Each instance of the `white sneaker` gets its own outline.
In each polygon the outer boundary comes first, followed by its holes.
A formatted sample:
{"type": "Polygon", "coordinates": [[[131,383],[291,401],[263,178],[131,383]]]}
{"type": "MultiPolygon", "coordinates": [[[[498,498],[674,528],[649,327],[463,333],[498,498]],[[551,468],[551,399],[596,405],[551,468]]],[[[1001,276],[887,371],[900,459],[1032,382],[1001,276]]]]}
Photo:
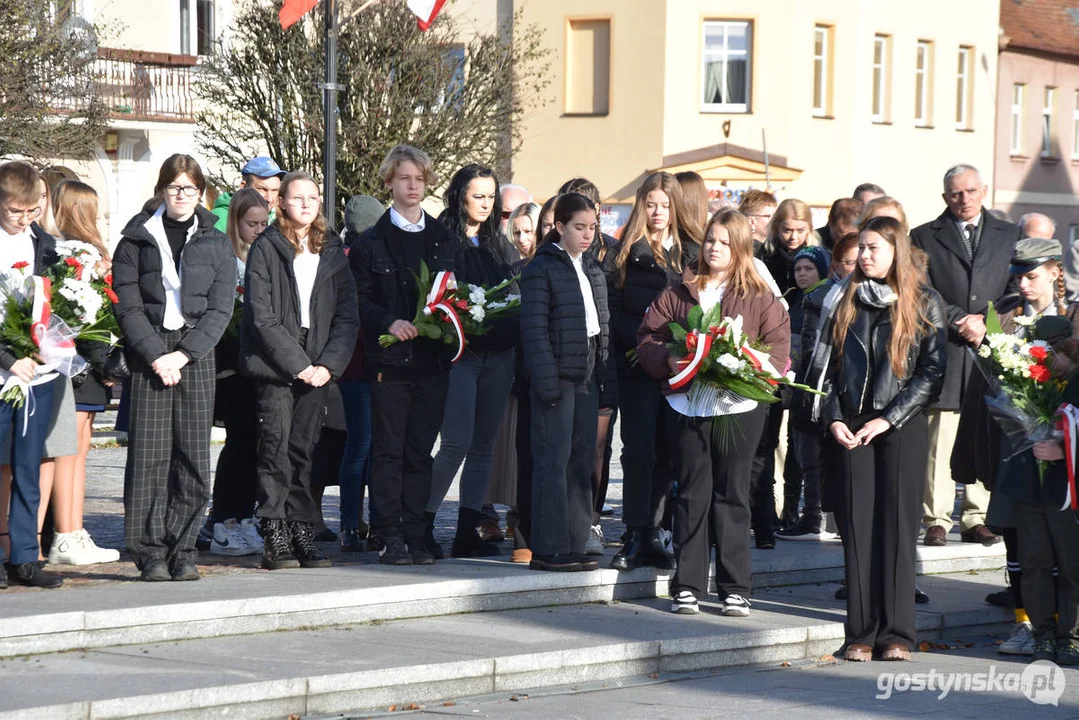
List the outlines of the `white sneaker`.
{"type": "Polygon", "coordinates": [[[254,554],[258,551],[249,545],[239,524],[236,519],[229,519],[222,523],[214,523],[214,535],[210,549],[211,554],[231,556],[241,556],[254,554]]]}
{"type": "Polygon", "coordinates": [[[723,602],[722,614],[726,616],[739,617],[749,617],[750,604],[748,600],[741,596],[736,594],[729,594],[723,602]]]}
{"type": "Polygon", "coordinates": [[[998,653],[1009,655],[1019,655],[1032,656],[1034,651],[1034,641],[1032,631],[1032,624],[1029,622],[1018,622],[1014,627],[1010,637],[998,647],[998,653]]]}
{"type": "Polygon", "coordinates": [[[671,612],[679,614],[697,614],[699,610],[698,602],[692,591],[684,590],[677,593],[672,601],[671,612]]]}
{"type": "Polygon", "coordinates": [[[600,525],[592,525],[586,544],[585,551],[586,555],[604,555],[604,536],[600,525]]]}
{"type": "Polygon", "coordinates": [[[48,563],[58,565],[71,565],[82,566],[114,561],[119,558],[119,553],[114,550],[106,550],[98,548],[91,543],[88,545],[83,541],[82,530],[68,533],[56,533],[48,557],[48,563]]]}
{"type": "Polygon", "coordinates": [[[240,521],[240,527],[245,540],[250,547],[257,549],[258,552],[262,552],[264,547],[264,541],[259,531],[257,521],[253,518],[246,518],[240,521]]]}
{"type": "Polygon", "coordinates": [[[74,532],[79,536],[79,541],[88,554],[93,560],[91,564],[98,564],[118,561],[120,556],[120,552],[114,549],[98,547],[84,527],[74,532]]]}

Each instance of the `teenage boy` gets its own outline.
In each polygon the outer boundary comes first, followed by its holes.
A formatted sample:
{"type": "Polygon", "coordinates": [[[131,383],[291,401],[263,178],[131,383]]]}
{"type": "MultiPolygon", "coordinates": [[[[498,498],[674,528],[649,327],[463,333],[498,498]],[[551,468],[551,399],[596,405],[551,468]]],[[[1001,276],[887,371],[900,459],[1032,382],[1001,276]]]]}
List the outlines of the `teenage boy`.
{"type": "MultiPolygon", "coordinates": [[[[238,189],[253,188],[267,201],[270,210],[269,223],[273,223],[275,211],[278,201],[281,182],[286,174],[273,159],[267,156],[259,156],[252,159],[241,168],[241,181],[238,189]]],[[[222,232],[227,232],[228,208],[233,194],[225,192],[220,194],[214,204],[213,213],[219,218],[214,227],[222,232]]]]}
{"type": "Polygon", "coordinates": [[[749,222],[755,253],[759,257],[767,237],[769,225],[778,205],[775,195],[765,191],[751,189],[744,193],[738,209],[746,217],[749,222]]]}
{"type": "Polygon", "coordinates": [[[357,284],[360,314],[365,340],[365,359],[374,378],[371,390],[372,443],[370,459],[370,494],[379,512],[371,527],[384,543],[379,562],[389,565],[431,564],[435,558],[424,542],[426,524],[425,507],[430,494],[432,474],[431,452],[441,424],[449,379],[449,346],[438,340],[421,337],[412,322],[420,298],[416,280],[423,260],[432,275],[442,270],[452,270],[458,240],[420,206],[427,188],[438,182],[428,155],[421,150],[400,144],[385,157],[379,171],[392,196],[392,206],[353,246],[349,259],[357,284]],[[383,349],[377,340],[381,334],[393,335],[399,342],[383,349]]]}
{"type": "MultiPolygon", "coordinates": [[[[9,514],[10,557],[0,572],[0,588],[6,588],[9,582],[33,587],[54,588],[63,584],[61,577],[44,572],[38,564],[39,550],[37,519],[40,499],[39,470],[50,419],[49,412],[27,413],[7,401],[0,404],[0,438],[7,434],[12,436],[11,458],[3,458],[13,466],[9,514]]],[[[34,168],[24,162],[11,162],[0,165],[0,273],[15,283],[32,273],[38,275],[57,261],[54,239],[33,222],[40,214],[40,176],[34,168]]],[[[38,376],[36,370],[38,363],[31,357],[18,357],[10,347],[0,341],[0,381],[16,378],[33,397],[25,399],[39,408],[51,408],[55,372],[38,376]]]]}

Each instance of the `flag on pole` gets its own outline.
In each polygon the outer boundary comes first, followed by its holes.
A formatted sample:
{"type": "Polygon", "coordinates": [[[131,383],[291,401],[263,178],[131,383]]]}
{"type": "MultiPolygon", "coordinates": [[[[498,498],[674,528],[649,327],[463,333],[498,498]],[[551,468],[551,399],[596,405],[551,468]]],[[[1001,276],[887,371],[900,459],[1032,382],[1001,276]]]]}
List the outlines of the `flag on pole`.
{"type": "Polygon", "coordinates": [[[279,11],[279,21],[283,29],[287,29],[297,22],[317,5],[318,0],[284,0],[281,8],[279,11]]]}
{"type": "Polygon", "coordinates": [[[447,0],[408,0],[408,8],[418,17],[418,26],[421,31],[427,31],[444,5],[447,0]]]}

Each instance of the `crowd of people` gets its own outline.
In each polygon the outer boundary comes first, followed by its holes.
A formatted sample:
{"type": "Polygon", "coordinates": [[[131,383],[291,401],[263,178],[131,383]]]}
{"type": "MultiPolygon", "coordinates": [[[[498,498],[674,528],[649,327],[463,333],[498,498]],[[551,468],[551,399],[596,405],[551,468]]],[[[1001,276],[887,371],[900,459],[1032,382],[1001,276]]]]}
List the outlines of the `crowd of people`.
{"type": "Polygon", "coordinates": [[[384,566],[432,564],[447,554],[434,537],[434,519],[460,469],[460,501],[451,557],[499,556],[503,534],[494,505],[509,507],[504,534],[513,540],[512,560],[542,572],[598,570],[613,432],[621,431],[624,535],[609,567],[669,569],[673,613],[695,614],[706,597],[712,559],[722,615],[745,618],[751,611],[750,548],[773,549],[778,541],[841,539],[845,555],[846,659],[907,660],[915,643],[915,603],[929,600],[915,585],[916,546],[947,544],[958,481],[963,483],[960,541],[1006,545],[1010,586],[988,600],[1016,608],[1016,629],[1000,651],[1079,664],[1079,523],[1055,506],[1065,473],[1062,445],[1046,441],[1016,455],[986,415],[984,383],[968,352],[984,343],[989,302],[1000,308],[1007,333],[1033,337],[1042,319],[1069,320],[1052,338],[1062,378],[1079,362],[1079,330],[1065,280],[1064,252],[1045,216],[1026,216],[1017,224],[984,207],[986,187],[977,169],[961,164],[944,173],[941,216],[911,230],[901,203],[870,183],[832,204],[826,226],[816,229],[807,203],[749,189],[735,208],[713,200],[697,174],[655,172],[644,179],[617,239],[600,231],[601,192],[585,178],[570,178],[540,207],[520,185],[501,184],[491,168],[468,163],[448,180],[437,219],[422,204],[440,181],[424,151],[400,144],[387,154],[379,170],[391,203],[360,195],[347,202],[343,237],[327,224],[316,180],[259,156],[243,167],[241,187],[206,209],[207,180],[192,156],[175,154],[162,163],[154,195],[126,226],[112,255],[96,229],[96,194],[73,180],[52,188],[25,162],[0,164],[0,271],[26,262],[40,275],[56,259],[53,236],[93,244],[111,271],[124,368],[108,368],[112,349],[79,345],[90,369],[74,378],[36,373],[37,362],[0,343],[2,375],[29,386],[36,411],[0,402],[0,435],[6,446],[1,537],[8,560],[0,581],[46,588],[63,583],[46,565],[111,562],[120,554],[97,546],[82,526],[82,504],[92,420],[122,383],[121,421],[128,433],[124,498],[126,547],[145,582],[198,580],[198,549],[229,555],[259,554],[265,570],[331,565],[320,541],[335,540],[348,552],[376,551],[384,566]],[[668,381],[686,366],[671,328],[717,306],[775,366],[815,392],[784,388],[770,404],[725,392],[690,400],[668,381]],[[490,288],[506,282],[520,299],[520,315],[498,317],[461,352],[413,324],[426,299],[421,277],[451,270],[457,282],[490,288]],[[332,483],[341,485],[339,533],[326,528],[321,493],[332,483]],[[215,422],[227,432],[211,484],[210,434],[215,422]],[[776,449],[784,446],[782,505],[776,512],[776,449]]]}

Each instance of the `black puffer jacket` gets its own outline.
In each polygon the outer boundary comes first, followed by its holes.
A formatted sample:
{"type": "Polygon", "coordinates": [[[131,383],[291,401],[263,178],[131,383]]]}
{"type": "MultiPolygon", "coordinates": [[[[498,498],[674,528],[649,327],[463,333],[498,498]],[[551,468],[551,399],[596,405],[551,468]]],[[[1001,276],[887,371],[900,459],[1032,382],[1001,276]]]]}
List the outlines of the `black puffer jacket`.
{"type": "MultiPolygon", "coordinates": [[[[397,320],[413,321],[420,301],[415,275],[419,273],[419,266],[411,268],[399,243],[405,232],[393,225],[388,210],[372,228],[360,236],[352,245],[349,260],[357,288],[360,318],[365,336],[365,361],[373,373],[388,369],[436,372],[448,369],[452,350],[440,341],[421,337],[409,342],[396,343],[386,348],[379,347],[378,339],[397,320]]],[[[425,213],[425,230],[421,233],[424,246],[423,259],[432,274],[444,270],[453,270],[458,241],[437,219],[425,213]]]]}
{"type": "Polygon", "coordinates": [[[670,285],[681,282],[683,268],[688,267],[696,269],[700,248],[694,242],[683,243],[681,262],[676,267],[672,261],[672,252],[665,251],[667,262],[666,269],[656,261],[650,242],[641,239],[630,248],[625,269],[625,282],[621,282],[616,260],[621,248],[612,248],[607,252],[603,270],[607,277],[613,351],[617,368],[624,371],[628,366],[625,353],[637,346],[637,331],[648,308],[664,289],[670,285]]]}
{"type": "Polygon", "coordinates": [[[796,287],[793,275],[794,261],[794,254],[787,253],[784,249],[777,245],[770,253],[764,255],[762,259],[780,289],[781,293],[785,295],[792,287],[796,287]]]}
{"type": "MultiPolygon", "coordinates": [[[[55,239],[35,222],[31,226],[32,240],[34,248],[34,275],[42,275],[47,268],[60,261],[55,249],[55,239]]],[[[0,342],[0,367],[7,371],[19,358],[4,345],[0,342]]]]}
{"type": "MultiPolygon", "coordinates": [[[[888,352],[892,330],[891,310],[870,307],[857,298],[855,319],[847,333],[842,355],[832,348],[828,374],[829,393],[822,409],[825,425],[838,421],[848,422],[856,416],[872,413],[887,420],[893,428],[900,428],[913,417],[928,408],[937,398],[942,386],[947,359],[946,352],[947,333],[943,302],[935,290],[923,287],[923,299],[927,316],[932,326],[908,352],[907,377],[897,378],[894,374],[888,352]]],[[[829,332],[822,334],[821,343],[829,342],[829,332]]]]}
{"type": "MultiPolygon", "coordinates": [[[[512,266],[519,261],[519,253],[501,236],[496,240],[490,242],[496,246],[491,248],[486,242],[475,248],[470,241],[460,241],[456,252],[454,273],[458,283],[492,287],[516,276],[512,266]]],[[[488,332],[483,335],[468,337],[468,348],[477,351],[499,351],[516,347],[520,332],[519,318],[501,318],[491,323],[488,332]]],[[[519,293],[519,287],[515,282],[508,292],[519,293]]]]}
{"type": "MultiPolygon", "coordinates": [[[[820,379],[822,365],[813,361],[817,347],[823,347],[826,354],[830,345],[817,346],[816,337],[820,327],[824,300],[835,284],[833,280],[827,279],[813,287],[801,298],[802,317],[798,345],[805,350],[801,354],[799,363],[793,365],[796,382],[816,387],[820,379]]],[[[817,396],[801,391],[792,392],[792,401],[790,407],[790,421],[796,430],[809,433],[820,431],[820,425],[813,421],[813,409],[817,396]]],[[[792,347],[795,340],[792,334],[792,347]]]]}
{"type": "Polygon", "coordinates": [[[589,360],[584,300],[577,274],[567,253],[551,242],[542,246],[523,272],[521,281],[522,297],[521,328],[524,363],[534,390],[542,402],[553,403],[559,398],[561,380],[580,382],[585,380],[589,364],[593,365],[601,388],[604,384],[608,353],[609,332],[608,327],[607,284],[602,270],[587,253],[582,255],[583,267],[589,279],[601,329],[596,348],[596,358],[589,360]]]}
{"type": "MultiPolygon", "coordinates": [[[[214,227],[217,217],[201,206],[196,208],[196,229],[181,251],[181,310],[185,324],[185,335],[176,348],[195,360],[202,359],[214,349],[228,325],[234,305],[236,273],[233,248],[227,237],[214,227]]],[[[162,273],[162,256],[157,242],[145,224],[156,214],[144,211],[132,219],[125,228],[113,257],[113,288],[119,298],[115,310],[129,362],[147,367],[168,351],[160,336],[166,305],[162,273]]]]}
{"type": "Polygon", "coordinates": [[[339,378],[351,359],[359,327],[355,285],[341,241],[332,232],[328,233],[320,255],[310,302],[310,322],[305,343],[301,345],[301,308],[293,264],[295,249],[274,224],[261,233],[249,249],[245,279],[245,305],[240,335],[242,373],[253,379],[290,385],[298,374],[310,365],[325,367],[335,378],[339,378]]]}

